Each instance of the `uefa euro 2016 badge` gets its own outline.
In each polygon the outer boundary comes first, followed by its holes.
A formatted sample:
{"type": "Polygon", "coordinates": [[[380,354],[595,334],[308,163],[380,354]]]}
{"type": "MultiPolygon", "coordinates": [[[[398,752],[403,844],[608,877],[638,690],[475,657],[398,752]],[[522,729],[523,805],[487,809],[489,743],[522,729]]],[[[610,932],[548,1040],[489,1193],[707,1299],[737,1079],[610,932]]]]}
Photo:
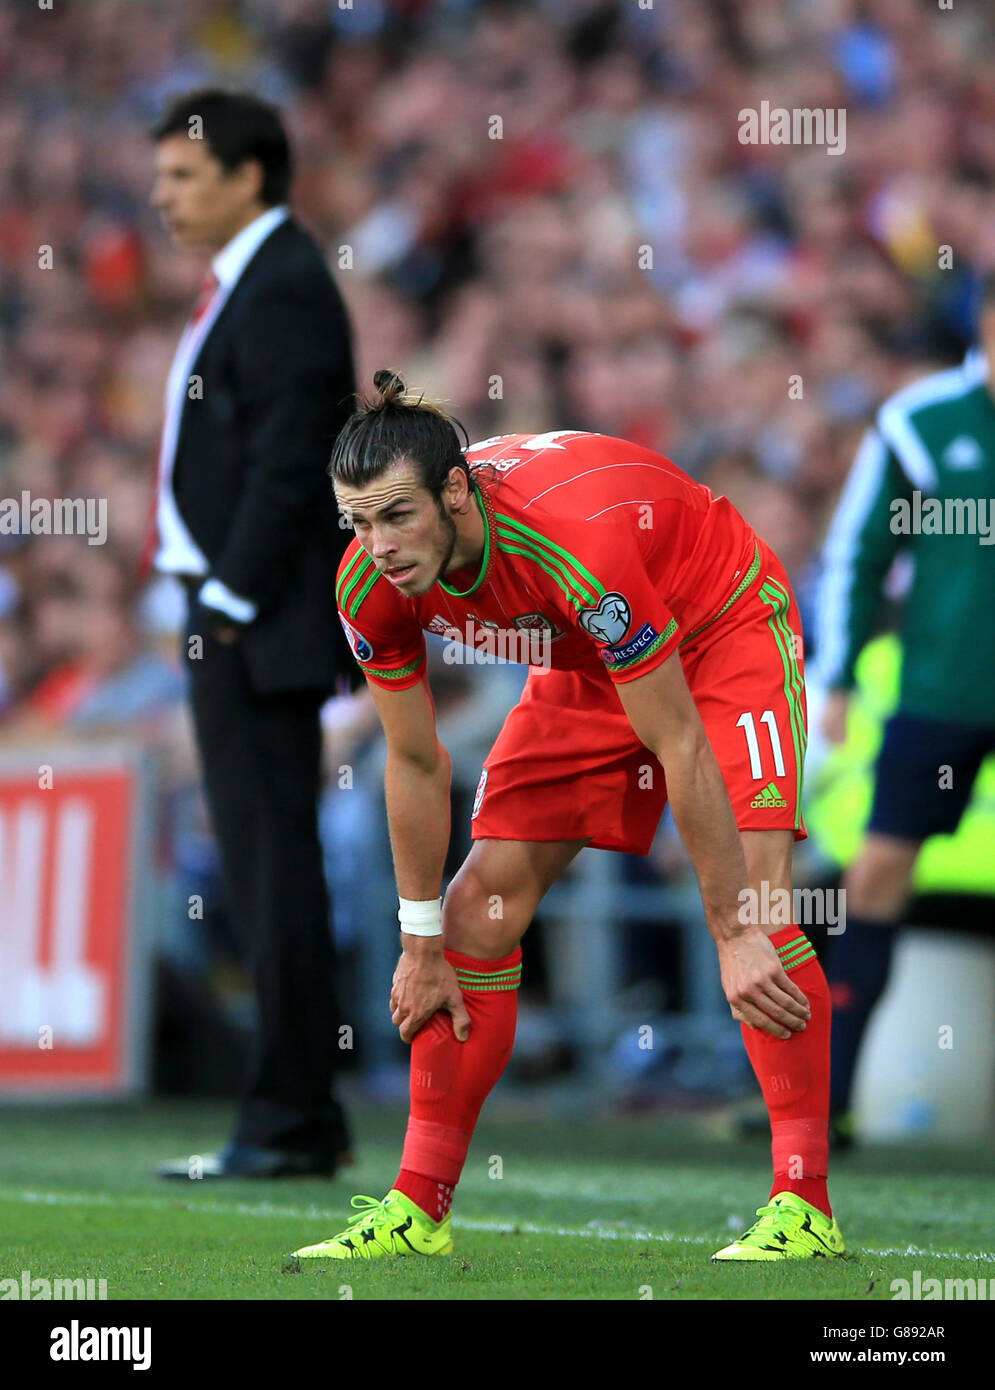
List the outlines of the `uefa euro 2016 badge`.
{"type": "Polygon", "coordinates": [[[631,619],[631,609],[625,597],[616,591],[605,593],[596,608],[586,608],[580,611],[579,620],[581,627],[597,640],[611,646],[618,644],[628,631],[631,619]]]}
{"type": "Polygon", "coordinates": [[[351,649],[357,660],[361,662],[367,662],[372,659],[374,653],[371,643],[356,630],[350,624],[340,613],[339,616],[341,622],[351,649]]]}

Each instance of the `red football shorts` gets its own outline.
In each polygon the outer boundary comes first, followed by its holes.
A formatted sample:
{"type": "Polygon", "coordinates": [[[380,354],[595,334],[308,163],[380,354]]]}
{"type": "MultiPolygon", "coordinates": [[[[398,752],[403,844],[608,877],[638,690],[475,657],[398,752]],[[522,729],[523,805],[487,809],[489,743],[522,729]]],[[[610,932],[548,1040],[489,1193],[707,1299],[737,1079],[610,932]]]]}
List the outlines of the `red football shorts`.
{"type": "MultiPolygon", "coordinates": [[[[611,681],[575,672],[532,669],[519,702],[509,714],[485,762],[472,812],[472,838],[529,841],[590,840],[593,847],[639,854],[648,853],[667,799],[664,768],[634,733],[611,681]]],[[[752,588],[721,617],[678,649],[684,673],[721,771],[740,830],[794,829],[796,841],[807,837],[800,809],[807,722],[800,615],[785,572],[773,552],[761,542],[761,571],[752,588]]]]}

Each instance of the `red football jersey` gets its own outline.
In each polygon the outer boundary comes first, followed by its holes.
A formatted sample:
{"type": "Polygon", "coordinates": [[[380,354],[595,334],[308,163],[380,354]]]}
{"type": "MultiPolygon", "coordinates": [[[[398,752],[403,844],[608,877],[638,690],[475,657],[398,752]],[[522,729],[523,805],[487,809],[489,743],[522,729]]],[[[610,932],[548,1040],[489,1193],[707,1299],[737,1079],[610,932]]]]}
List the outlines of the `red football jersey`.
{"type": "Polygon", "coordinates": [[[338,611],[354,654],[368,678],[383,688],[404,689],[421,680],[425,661],[424,630],[436,632],[486,653],[480,660],[509,659],[585,673],[617,683],[632,680],[655,668],[732,605],[759,576],[760,553],[756,535],[727,499],[715,496],[660,454],[621,439],[580,431],[558,431],[540,435],[503,435],[474,444],[466,451],[471,470],[481,466],[476,496],[484,520],[486,540],[480,566],[448,572],[425,595],[409,599],[379,573],[369,553],[354,539],[342,559],[337,584],[338,611]]]}

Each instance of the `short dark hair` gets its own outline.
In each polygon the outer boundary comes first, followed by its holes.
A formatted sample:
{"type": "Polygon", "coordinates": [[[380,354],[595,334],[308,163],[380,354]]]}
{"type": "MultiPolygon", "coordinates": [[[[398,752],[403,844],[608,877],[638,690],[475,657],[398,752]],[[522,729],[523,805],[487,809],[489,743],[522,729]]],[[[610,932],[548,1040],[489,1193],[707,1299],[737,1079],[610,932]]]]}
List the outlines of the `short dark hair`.
{"type": "Polygon", "coordinates": [[[204,138],[212,155],[217,158],[227,172],[231,173],[246,160],[255,159],[260,163],[263,173],[260,198],[268,207],[280,204],[288,199],[292,170],[292,161],[289,143],[278,111],[275,107],[251,94],[206,88],[177,97],[151,130],[151,138],[157,142],[176,134],[191,135],[195,118],[200,118],[204,138]]]}

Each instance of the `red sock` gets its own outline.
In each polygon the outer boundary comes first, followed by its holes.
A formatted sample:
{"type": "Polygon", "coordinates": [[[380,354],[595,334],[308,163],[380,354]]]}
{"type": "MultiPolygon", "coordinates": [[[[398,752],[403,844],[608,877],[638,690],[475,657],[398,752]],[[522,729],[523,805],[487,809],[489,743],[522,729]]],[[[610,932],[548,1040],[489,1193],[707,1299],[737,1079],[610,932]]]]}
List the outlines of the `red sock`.
{"type": "Polygon", "coordinates": [[[517,1003],[521,972],[521,947],[498,960],[479,960],[445,949],[444,955],[457,974],[472,1025],[467,1042],[456,1041],[450,1013],[441,1011],[419,1030],[411,1045],[410,1111],[399,1175],[394,1185],[436,1221],[443,1219],[450,1207],[454,1188],[459,1179],[481,1107],[502,1074],[511,1055],[517,1020],[517,1003]]]}
{"type": "Polygon", "coordinates": [[[758,1029],[740,1025],[747,1051],[764,1096],[771,1122],[773,1170],[771,1197],[786,1190],[795,1193],[831,1217],[832,1212],[827,1193],[831,1007],[828,987],[823,970],[808,939],[798,926],[787,926],[770,937],[791,980],[804,992],[812,1014],[804,1031],[792,1033],[790,1039],[780,1039],[758,1029]]]}

